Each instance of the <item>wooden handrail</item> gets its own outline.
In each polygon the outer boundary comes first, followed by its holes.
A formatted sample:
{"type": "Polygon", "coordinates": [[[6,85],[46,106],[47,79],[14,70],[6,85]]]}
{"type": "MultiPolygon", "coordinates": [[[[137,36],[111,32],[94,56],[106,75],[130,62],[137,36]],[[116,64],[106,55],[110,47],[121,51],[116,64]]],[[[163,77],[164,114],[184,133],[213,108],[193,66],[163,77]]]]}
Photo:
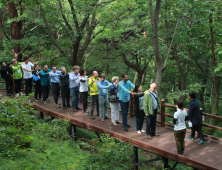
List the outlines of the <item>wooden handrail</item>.
{"type": "MultiPolygon", "coordinates": [[[[173,108],[176,109],[176,106],[167,104],[165,104],[165,100],[163,100],[165,99],[161,100],[161,113],[160,111],[161,117],[161,123],[160,121],[161,126],[165,126],[174,127],[174,125],[170,124],[165,122],[165,117],[169,117],[173,118],[173,115],[172,115],[165,113],[165,107],[173,108]]],[[[211,124],[206,124],[202,122],[202,116],[205,116],[213,118],[220,120],[222,120],[222,117],[220,116],[210,114],[206,113],[203,112],[203,108],[200,108],[201,118],[201,122],[200,127],[201,131],[203,126],[206,127],[221,131],[222,131],[222,128],[217,126],[209,125],[211,124]]],[[[221,139],[207,134],[204,134],[204,136],[208,136],[207,137],[221,141],[221,139]]],[[[189,111],[189,109],[185,108],[184,108],[188,113],[189,111]]],[[[186,130],[190,132],[190,130],[188,129],[186,130]]]]}

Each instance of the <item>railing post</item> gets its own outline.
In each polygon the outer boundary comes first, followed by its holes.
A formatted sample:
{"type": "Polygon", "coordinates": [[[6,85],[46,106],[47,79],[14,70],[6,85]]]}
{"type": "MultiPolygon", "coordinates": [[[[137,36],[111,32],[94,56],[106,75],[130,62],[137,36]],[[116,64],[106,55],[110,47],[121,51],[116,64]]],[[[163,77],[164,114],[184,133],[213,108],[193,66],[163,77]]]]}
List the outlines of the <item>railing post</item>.
{"type": "Polygon", "coordinates": [[[137,147],[133,147],[133,160],[134,166],[134,170],[138,170],[138,163],[137,165],[138,161],[138,148],[137,147]]]}
{"type": "MultiPolygon", "coordinates": [[[[202,115],[203,109],[204,108],[200,108],[201,120],[200,129],[202,133],[202,125],[203,117],[202,119],[203,113],[202,115]]],[[[199,134],[198,135],[199,137],[199,134]]]]}
{"type": "Polygon", "coordinates": [[[165,108],[164,103],[165,105],[165,101],[163,98],[161,101],[161,126],[164,126],[165,122],[165,115],[164,117],[165,112],[165,108]]]}
{"type": "Polygon", "coordinates": [[[129,102],[130,106],[130,117],[133,117],[134,116],[133,111],[133,97],[130,93],[130,104],[129,102]]]}

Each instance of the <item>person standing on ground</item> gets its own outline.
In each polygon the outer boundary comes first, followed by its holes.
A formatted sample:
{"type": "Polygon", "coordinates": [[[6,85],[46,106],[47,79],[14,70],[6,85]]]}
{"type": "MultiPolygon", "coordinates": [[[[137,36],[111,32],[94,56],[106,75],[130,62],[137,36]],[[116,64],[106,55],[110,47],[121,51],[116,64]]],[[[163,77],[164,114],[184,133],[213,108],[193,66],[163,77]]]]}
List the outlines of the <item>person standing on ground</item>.
{"type": "Polygon", "coordinates": [[[35,92],[34,97],[35,95],[35,101],[38,101],[38,96],[39,94],[39,99],[41,99],[41,87],[40,72],[41,67],[40,69],[38,65],[38,64],[35,64],[34,67],[34,71],[32,71],[33,76],[35,84],[35,92]]]}
{"type": "Polygon", "coordinates": [[[93,71],[93,76],[88,80],[88,84],[90,89],[90,97],[91,101],[90,110],[90,117],[91,119],[95,119],[94,115],[93,117],[94,107],[96,103],[97,112],[97,116],[99,116],[99,108],[98,93],[98,89],[96,84],[99,80],[98,77],[98,73],[97,71],[93,71]]]}
{"type": "Polygon", "coordinates": [[[121,120],[120,122],[119,119],[119,115],[120,107],[118,93],[118,84],[120,83],[119,81],[119,77],[117,76],[113,76],[112,79],[112,85],[110,87],[110,97],[112,96],[117,100],[113,101],[110,101],[111,113],[111,121],[113,126],[117,126],[117,123],[122,124],[121,120]]]}
{"type": "Polygon", "coordinates": [[[58,109],[59,107],[60,109],[60,103],[58,103],[58,99],[60,94],[60,90],[59,77],[61,75],[61,71],[58,71],[56,67],[57,66],[52,66],[52,70],[49,74],[49,76],[51,79],[51,85],[54,99],[54,103],[58,109]]]}
{"type": "Polygon", "coordinates": [[[12,63],[8,64],[7,64],[3,61],[1,62],[0,62],[2,67],[1,68],[1,77],[5,80],[6,86],[6,88],[7,96],[11,96],[11,94],[15,94],[12,92],[12,86],[13,84],[12,79],[10,73],[10,68],[12,65],[12,63]]]}
{"type": "Polygon", "coordinates": [[[180,101],[178,101],[176,106],[177,110],[178,111],[174,113],[174,117],[173,121],[174,125],[174,135],[176,143],[177,149],[177,153],[183,155],[184,155],[185,145],[185,141],[184,141],[186,133],[186,127],[185,120],[187,120],[188,119],[186,110],[184,110],[184,107],[182,102],[180,101]]]}
{"type": "Polygon", "coordinates": [[[87,109],[88,93],[88,81],[90,78],[89,79],[87,75],[86,77],[86,69],[81,69],[79,78],[80,82],[80,95],[83,102],[83,105],[84,115],[89,115],[89,113],[87,109]]]}
{"type": "Polygon", "coordinates": [[[189,109],[188,120],[192,122],[192,128],[191,126],[192,131],[191,136],[188,137],[188,139],[192,140],[196,140],[194,139],[195,135],[195,131],[199,132],[198,133],[198,135],[201,139],[198,143],[198,144],[202,144],[206,143],[203,135],[201,130],[199,126],[200,126],[201,122],[201,116],[199,103],[195,96],[195,93],[194,92],[190,92],[188,96],[190,100],[189,107],[189,109]]]}
{"type": "Polygon", "coordinates": [[[161,110],[160,100],[156,91],[157,87],[157,84],[153,83],[150,86],[150,90],[144,95],[144,99],[143,106],[146,117],[146,134],[148,139],[152,139],[152,136],[158,136],[160,135],[156,133],[156,126],[157,112],[161,110]]]}
{"type": "Polygon", "coordinates": [[[105,74],[101,74],[99,82],[96,83],[99,93],[99,111],[100,119],[103,123],[104,121],[104,119],[110,119],[110,117],[108,117],[108,90],[107,90],[112,84],[106,80],[106,76],[105,74]]]}
{"type": "Polygon", "coordinates": [[[32,78],[33,80],[32,76],[33,78],[32,73],[32,67],[34,66],[30,61],[29,63],[29,58],[27,57],[25,57],[23,61],[25,62],[21,65],[23,70],[23,77],[25,81],[25,89],[26,97],[29,97],[29,94],[32,93],[32,78]]]}
{"type": "Polygon", "coordinates": [[[135,125],[137,133],[140,134],[141,132],[145,132],[145,130],[143,130],[143,126],[145,115],[143,107],[143,104],[144,94],[148,92],[149,91],[144,92],[143,93],[142,88],[140,84],[136,84],[133,92],[137,93],[135,94],[134,95],[134,113],[135,125]]]}
{"type": "Polygon", "coordinates": [[[69,80],[69,75],[66,71],[66,68],[65,67],[61,67],[61,71],[62,73],[60,74],[61,84],[61,91],[62,97],[63,109],[65,109],[66,111],[67,107],[71,107],[70,104],[70,95],[69,80]]]}
{"type": "Polygon", "coordinates": [[[80,96],[79,89],[79,75],[80,77],[79,70],[80,70],[79,66],[74,66],[73,68],[73,72],[69,74],[70,86],[71,94],[72,104],[73,110],[74,112],[78,112],[78,110],[83,110],[79,108],[79,100],[80,96]]]}
{"type": "Polygon", "coordinates": [[[122,113],[123,129],[123,130],[128,131],[127,127],[132,127],[128,124],[127,123],[127,117],[129,108],[130,94],[134,95],[136,93],[134,93],[130,91],[129,92],[130,88],[130,87],[134,89],[136,87],[128,80],[128,76],[127,74],[123,74],[122,77],[123,80],[119,83],[118,87],[119,91],[119,99],[121,107],[122,113]]]}
{"type": "Polygon", "coordinates": [[[41,85],[42,89],[43,103],[46,104],[47,104],[48,100],[49,102],[48,96],[49,98],[49,90],[50,84],[49,73],[51,70],[52,69],[48,69],[48,65],[44,65],[43,68],[43,69],[40,73],[41,85]]]}
{"type": "Polygon", "coordinates": [[[16,96],[18,96],[22,94],[21,89],[22,72],[22,70],[21,68],[22,62],[17,62],[17,61],[16,59],[12,59],[12,63],[13,63],[12,67],[13,75],[15,86],[15,90],[16,96]]]}

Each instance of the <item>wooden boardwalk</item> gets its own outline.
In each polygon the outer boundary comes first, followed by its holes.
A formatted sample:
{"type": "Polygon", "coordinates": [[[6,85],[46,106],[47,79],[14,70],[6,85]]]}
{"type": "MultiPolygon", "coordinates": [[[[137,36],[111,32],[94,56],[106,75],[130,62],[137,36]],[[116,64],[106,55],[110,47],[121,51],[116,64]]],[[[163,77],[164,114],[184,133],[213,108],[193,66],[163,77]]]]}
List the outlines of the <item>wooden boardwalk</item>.
{"type": "MultiPolygon", "coordinates": [[[[72,124],[91,130],[98,133],[108,132],[112,136],[119,138],[124,141],[128,142],[134,146],[148,151],[161,156],[172,160],[192,167],[196,169],[222,169],[222,144],[218,142],[210,140],[207,140],[206,144],[202,145],[197,145],[198,138],[194,141],[188,140],[187,138],[190,134],[186,133],[185,146],[185,156],[178,155],[176,152],[176,146],[174,136],[173,129],[166,127],[162,127],[157,124],[157,133],[161,135],[152,139],[147,139],[145,133],[137,134],[135,128],[135,123],[134,118],[128,116],[128,122],[131,126],[128,132],[123,131],[120,123],[117,127],[111,126],[111,120],[109,119],[102,123],[97,115],[96,117],[96,111],[93,115],[97,118],[95,120],[91,120],[88,116],[83,116],[83,111],[75,112],[72,111],[72,107],[65,110],[61,108],[57,108],[54,104],[52,94],[49,98],[50,102],[46,105],[43,104],[42,99],[34,104],[34,108],[44,113],[54,117],[59,117],[63,119],[68,118],[72,124]]],[[[0,93],[1,94],[6,96],[6,92],[2,91],[0,93]]],[[[29,99],[34,103],[34,97],[29,99]]],[[[59,102],[62,104],[60,96],[59,102]]],[[[82,109],[82,105],[80,102],[80,106],[82,109]]],[[[146,122],[144,122],[144,130],[145,126],[146,122]]],[[[88,105],[88,111],[90,106],[88,105]]],[[[110,115],[110,109],[109,111],[109,117],[110,115]]],[[[122,119],[120,114],[120,120],[122,119]]]]}

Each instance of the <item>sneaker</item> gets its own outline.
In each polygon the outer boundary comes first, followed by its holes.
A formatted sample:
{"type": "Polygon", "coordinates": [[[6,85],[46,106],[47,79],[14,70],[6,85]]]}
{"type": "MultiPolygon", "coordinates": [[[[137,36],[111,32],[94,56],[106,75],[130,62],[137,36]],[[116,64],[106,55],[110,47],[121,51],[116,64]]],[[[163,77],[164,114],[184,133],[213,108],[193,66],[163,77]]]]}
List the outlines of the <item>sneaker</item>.
{"type": "Polygon", "coordinates": [[[113,126],[117,126],[117,125],[114,121],[112,124],[113,126]]]}
{"type": "Polygon", "coordinates": [[[20,96],[21,95],[24,93],[20,92],[20,96]]]}
{"type": "Polygon", "coordinates": [[[141,134],[141,131],[137,131],[138,134],[141,134]]]}
{"type": "Polygon", "coordinates": [[[38,99],[35,99],[35,101],[38,101],[38,99]]]}
{"type": "Polygon", "coordinates": [[[127,127],[131,127],[128,123],[127,126],[127,127]]]}
{"type": "Polygon", "coordinates": [[[11,96],[10,92],[9,94],[8,92],[7,96],[11,96]]]}
{"type": "Polygon", "coordinates": [[[18,93],[15,95],[16,97],[20,96],[20,93],[18,93]]]}
{"type": "Polygon", "coordinates": [[[55,107],[60,108],[60,105],[58,104],[55,105],[57,106],[55,107]]]}
{"type": "Polygon", "coordinates": [[[191,136],[190,136],[187,138],[193,141],[196,140],[191,136]]]}
{"type": "Polygon", "coordinates": [[[146,130],[142,130],[140,131],[144,133],[145,131],[146,130]]]}
{"type": "Polygon", "coordinates": [[[89,116],[91,117],[89,118],[94,120],[96,118],[92,116],[89,116]]]}
{"type": "Polygon", "coordinates": [[[201,140],[197,143],[200,144],[205,144],[206,143],[205,140],[201,140]]]}
{"type": "Polygon", "coordinates": [[[125,127],[121,128],[125,131],[128,131],[127,127],[125,127]]]}
{"type": "Polygon", "coordinates": [[[47,101],[42,102],[45,104],[47,104],[47,101]]]}

